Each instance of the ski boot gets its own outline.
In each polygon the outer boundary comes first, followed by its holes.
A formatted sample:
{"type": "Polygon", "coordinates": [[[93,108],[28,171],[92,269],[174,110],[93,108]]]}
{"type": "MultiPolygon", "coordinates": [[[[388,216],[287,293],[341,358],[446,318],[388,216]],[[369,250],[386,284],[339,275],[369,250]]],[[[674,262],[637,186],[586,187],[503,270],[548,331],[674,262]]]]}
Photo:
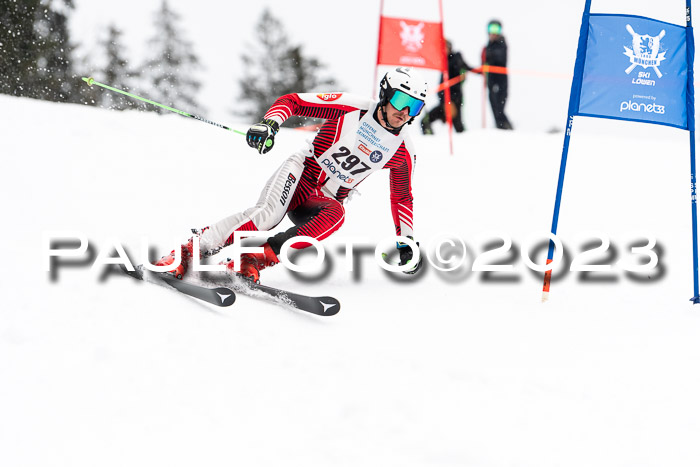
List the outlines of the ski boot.
{"type": "MultiPolygon", "coordinates": [[[[193,241],[191,237],[186,244],[181,245],[181,261],[179,266],[168,272],[176,278],[182,280],[192,260],[193,252],[193,241]]],[[[175,249],[170,254],[163,256],[160,260],[155,263],[155,266],[165,266],[173,264],[175,261],[175,249]]]]}
{"type": "Polygon", "coordinates": [[[263,253],[249,253],[241,254],[240,271],[236,271],[234,261],[229,260],[225,262],[228,272],[234,273],[246,279],[256,283],[260,283],[260,271],[268,267],[273,266],[279,262],[278,258],[267,242],[263,246],[263,253]]]}

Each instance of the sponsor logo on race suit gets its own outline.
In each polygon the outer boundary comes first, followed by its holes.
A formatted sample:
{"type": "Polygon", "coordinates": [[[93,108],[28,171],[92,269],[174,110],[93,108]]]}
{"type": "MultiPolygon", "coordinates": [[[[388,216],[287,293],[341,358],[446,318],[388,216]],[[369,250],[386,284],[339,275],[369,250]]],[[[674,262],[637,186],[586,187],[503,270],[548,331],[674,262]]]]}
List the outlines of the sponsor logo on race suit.
{"type": "Polygon", "coordinates": [[[322,100],[327,102],[334,101],[338,99],[342,96],[342,93],[323,93],[321,94],[317,94],[317,97],[322,100]]]}

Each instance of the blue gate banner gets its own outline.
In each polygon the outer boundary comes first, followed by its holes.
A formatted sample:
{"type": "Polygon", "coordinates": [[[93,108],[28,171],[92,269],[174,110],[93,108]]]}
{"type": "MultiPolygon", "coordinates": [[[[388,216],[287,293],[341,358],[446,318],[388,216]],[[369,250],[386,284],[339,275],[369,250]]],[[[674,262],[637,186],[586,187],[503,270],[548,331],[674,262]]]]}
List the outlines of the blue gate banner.
{"type": "Polygon", "coordinates": [[[590,14],[588,34],[577,115],[610,118],[659,124],[688,129],[687,101],[688,71],[686,44],[686,27],[637,16],[625,15],[590,14]]]}

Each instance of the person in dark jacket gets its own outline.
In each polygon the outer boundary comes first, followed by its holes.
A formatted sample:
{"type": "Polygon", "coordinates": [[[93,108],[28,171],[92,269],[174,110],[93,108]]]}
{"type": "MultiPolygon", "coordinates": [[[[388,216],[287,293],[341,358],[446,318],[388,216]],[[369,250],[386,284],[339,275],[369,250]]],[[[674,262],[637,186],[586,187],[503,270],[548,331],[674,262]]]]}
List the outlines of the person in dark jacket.
{"type": "MultiPolygon", "coordinates": [[[[462,80],[454,84],[450,87],[450,97],[452,112],[452,120],[455,131],[459,133],[463,132],[465,128],[462,120],[461,111],[463,105],[462,80]]],[[[445,40],[448,64],[448,75],[450,79],[464,74],[473,69],[464,60],[460,52],[453,51],[451,42],[445,40]]],[[[440,102],[437,106],[428,112],[421,122],[421,127],[424,134],[433,134],[431,123],[437,120],[446,121],[444,95],[444,91],[440,91],[438,95],[440,102]]],[[[443,82],[442,76],[439,83],[443,82]]]]}
{"type": "MultiPolygon", "coordinates": [[[[504,111],[508,94],[508,76],[504,73],[488,72],[486,75],[490,102],[497,128],[502,129],[511,130],[512,126],[504,111]]],[[[482,63],[486,65],[502,67],[507,67],[507,45],[504,37],[502,34],[502,26],[499,20],[491,20],[488,25],[489,40],[482,53],[482,63]]]]}

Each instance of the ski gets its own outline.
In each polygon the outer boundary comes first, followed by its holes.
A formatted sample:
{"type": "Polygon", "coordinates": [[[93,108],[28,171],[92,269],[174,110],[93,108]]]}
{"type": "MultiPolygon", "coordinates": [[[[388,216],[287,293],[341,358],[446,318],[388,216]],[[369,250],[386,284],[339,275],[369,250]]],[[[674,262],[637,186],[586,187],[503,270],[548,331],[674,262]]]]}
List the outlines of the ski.
{"type": "Polygon", "coordinates": [[[157,282],[147,279],[144,275],[145,271],[142,266],[137,266],[135,271],[129,271],[122,265],[121,271],[135,279],[147,282],[157,283],[161,283],[182,293],[204,301],[217,306],[224,307],[232,305],[236,299],[236,291],[252,298],[257,298],[288,306],[292,308],[321,316],[331,316],[337,314],[340,310],[340,303],[336,298],[327,296],[314,297],[256,283],[237,277],[225,284],[231,287],[218,286],[214,287],[203,286],[177,279],[166,273],[151,273],[149,277],[154,276],[158,278],[157,282]]]}
{"type": "Polygon", "coordinates": [[[340,302],[335,298],[327,296],[315,297],[301,294],[269,286],[254,283],[244,279],[240,279],[236,278],[231,285],[235,291],[246,295],[252,298],[259,298],[268,300],[287,305],[295,309],[311,313],[322,316],[331,316],[337,314],[340,310],[340,302]]]}
{"type": "MultiPolygon", "coordinates": [[[[184,294],[219,307],[226,307],[231,305],[235,302],[236,298],[235,292],[229,288],[225,287],[219,287],[211,288],[197,285],[177,279],[166,273],[154,273],[151,275],[158,278],[160,282],[177,291],[184,294]]],[[[144,278],[144,269],[138,266],[135,271],[128,271],[122,264],[121,271],[132,278],[146,282],[152,282],[144,278]]]]}

